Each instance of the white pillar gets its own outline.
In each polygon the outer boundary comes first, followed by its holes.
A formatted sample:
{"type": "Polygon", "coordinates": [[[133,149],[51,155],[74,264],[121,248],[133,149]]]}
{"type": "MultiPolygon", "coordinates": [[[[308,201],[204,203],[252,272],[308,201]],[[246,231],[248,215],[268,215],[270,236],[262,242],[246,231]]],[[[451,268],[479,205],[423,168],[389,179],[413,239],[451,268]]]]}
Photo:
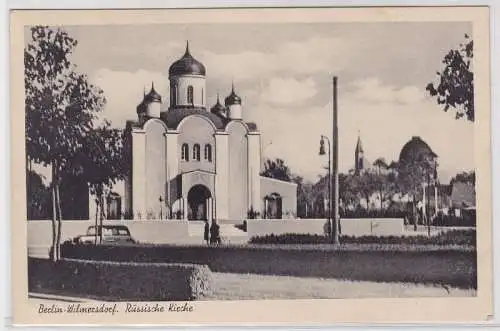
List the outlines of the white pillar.
{"type": "Polygon", "coordinates": [[[437,184],[435,184],[434,187],[434,193],[435,207],[435,211],[434,215],[437,216],[438,210],[438,195],[437,184]]]}
{"type": "Polygon", "coordinates": [[[207,200],[206,204],[207,206],[207,218],[208,222],[210,222],[212,221],[213,205],[213,200],[210,196],[207,200]]]}
{"type": "Polygon", "coordinates": [[[268,209],[268,200],[266,199],[264,199],[264,218],[267,219],[268,217],[267,213],[268,209]]]}
{"type": "Polygon", "coordinates": [[[215,194],[217,202],[216,204],[215,217],[220,220],[228,219],[229,199],[229,160],[228,156],[229,152],[229,137],[227,133],[223,132],[216,132],[215,137],[216,144],[215,149],[216,175],[215,182],[215,194]]]}
{"type": "Polygon", "coordinates": [[[260,200],[260,181],[261,159],[261,138],[260,133],[256,132],[249,132],[247,136],[248,142],[248,167],[249,171],[248,180],[248,190],[249,204],[248,209],[253,208],[254,212],[263,213],[260,209],[261,205],[260,200]]]}
{"type": "Polygon", "coordinates": [[[426,187],[425,182],[422,186],[423,188],[422,205],[422,210],[423,220],[427,221],[426,220],[426,215],[427,217],[426,210],[426,187]]]}
{"type": "Polygon", "coordinates": [[[132,179],[132,202],[133,206],[132,211],[135,220],[140,212],[142,220],[146,218],[146,194],[147,190],[146,175],[146,167],[145,163],[146,159],[146,142],[145,131],[140,129],[134,129],[132,132],[132,172],[133,170],[132,179]]]}
{"type": "Polygon", "coordinates": [[[186,222],[188,219],[188,202],[187,197],[184,197],[182,198],[183,202],[183,218],[186,222]]]}

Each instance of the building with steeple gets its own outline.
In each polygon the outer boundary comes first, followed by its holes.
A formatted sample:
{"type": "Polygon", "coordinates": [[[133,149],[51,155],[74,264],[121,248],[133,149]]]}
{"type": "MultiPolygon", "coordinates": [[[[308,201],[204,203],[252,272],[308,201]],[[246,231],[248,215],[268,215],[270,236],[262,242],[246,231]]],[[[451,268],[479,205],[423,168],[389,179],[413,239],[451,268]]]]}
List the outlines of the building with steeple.
{"type": "Polygon", "coordinates": [[[359,133],[358,131],[358,135],[357,142],[355,147],[354,156],[354,173],[355,175],[359,175],[363,173],[363,171],[373,168],[370,162],[366,159],[363,148],[361,138],[359,133]]]}
{"type": "Polygon", "coordinates": [[[288,213],[295,216],[297,187],[294,183],[285,182],[260,176],[261,170],[261,135],[255,123],[245,122],[244,117],[245,109],[233,83],[223,105],[217,92],[217,103],[211,107],[207,106],[207,92],[206,85],[207,71],[204,65],[193,57],[187,43],[184,55],[170,66],[168,72],[170,97],[167,103],[151,84],[150,92],[145,93],[137,108],[137,119],[127,122],[124,141],[127,152],[130,171],[125,180],[124,211],[128,218],[141,219],[168,219],[233,221],[246,219],[250,212],[262,218],[280,218],[288,213]]]}
{"type": "Polygon", "coordinates": [[[365,167],[364,160],[364,152],[359,134],[358,133],[358,137],[355,149],[355,175],[359,175],[364,168],[365,167]]]}

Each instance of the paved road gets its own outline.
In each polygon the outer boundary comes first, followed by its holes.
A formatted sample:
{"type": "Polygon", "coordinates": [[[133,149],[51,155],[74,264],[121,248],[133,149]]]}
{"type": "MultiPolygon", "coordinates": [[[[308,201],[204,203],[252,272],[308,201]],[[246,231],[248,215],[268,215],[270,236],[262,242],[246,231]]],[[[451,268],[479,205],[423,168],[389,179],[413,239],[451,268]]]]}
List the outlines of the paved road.
{"type": "Polygon", "coordinates": [[[28,295],[29,301],[35,303],[35,304],[60,303],[85,302],[100,302],[96,300],[91,300],[86,298],[82,298],[74,297],[59,295],[46,294],[36,293],[29,293],[28,295]]]}

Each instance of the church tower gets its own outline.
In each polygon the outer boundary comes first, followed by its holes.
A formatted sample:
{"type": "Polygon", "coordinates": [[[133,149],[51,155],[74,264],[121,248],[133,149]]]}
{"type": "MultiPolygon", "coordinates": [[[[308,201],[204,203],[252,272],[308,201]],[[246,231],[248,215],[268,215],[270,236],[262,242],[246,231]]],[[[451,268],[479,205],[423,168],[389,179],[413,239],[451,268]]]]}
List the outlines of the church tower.
{"type": "Polygon", "coordinates": [[[227,109],[228,118],[232,120],[234,119],[237,120],[241,120],[242,118],[242,113],[241,98],[235,93],[234,84],[233,82],[232,84],[232,88],[231,93],[229,96],[225,98],[225,105],[227,109]]]}
{"type": "Polygon", "coordinates": [[[185,54],[178,60],[171,65],[169,69],[170,93],[170,109],[175,108],[206,108],[206,81],[205,83],[206,70],[203,64],[195,59],[190,53],[189,44],[187,41],[186,45],[185,54]]]}
{"type": "Polygon", "coordinates": [[[355,174],[358,175],[361,173],[365,166],[364,163],[364,151],[362,145],[362,144],[359,133],[358,131],[358,137],[356,146],[355,151],[355,174]]]}

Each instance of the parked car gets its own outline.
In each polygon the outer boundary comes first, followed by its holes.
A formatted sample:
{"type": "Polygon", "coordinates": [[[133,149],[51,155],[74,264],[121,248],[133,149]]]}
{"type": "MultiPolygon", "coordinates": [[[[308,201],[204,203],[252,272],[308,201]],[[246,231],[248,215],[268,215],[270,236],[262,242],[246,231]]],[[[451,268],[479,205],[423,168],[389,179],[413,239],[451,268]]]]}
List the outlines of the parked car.
{"type": "MultiPolygon", "coordinates": [[[[116,244],[133,243],[137,243],[132,237],[130,232],[127,226],[121,225],[102,225],[102,244],[116,244]]],[[[90,226],[87,230],[86,234],[75,237],[72,241],[75,244],[91,244],[95,243],[96,237],[96,226],[90,226]]],[[[97,230],[98,242],[99,242],[100,231],[101,227],[97,227],[98,231],[97,230]]]]}

